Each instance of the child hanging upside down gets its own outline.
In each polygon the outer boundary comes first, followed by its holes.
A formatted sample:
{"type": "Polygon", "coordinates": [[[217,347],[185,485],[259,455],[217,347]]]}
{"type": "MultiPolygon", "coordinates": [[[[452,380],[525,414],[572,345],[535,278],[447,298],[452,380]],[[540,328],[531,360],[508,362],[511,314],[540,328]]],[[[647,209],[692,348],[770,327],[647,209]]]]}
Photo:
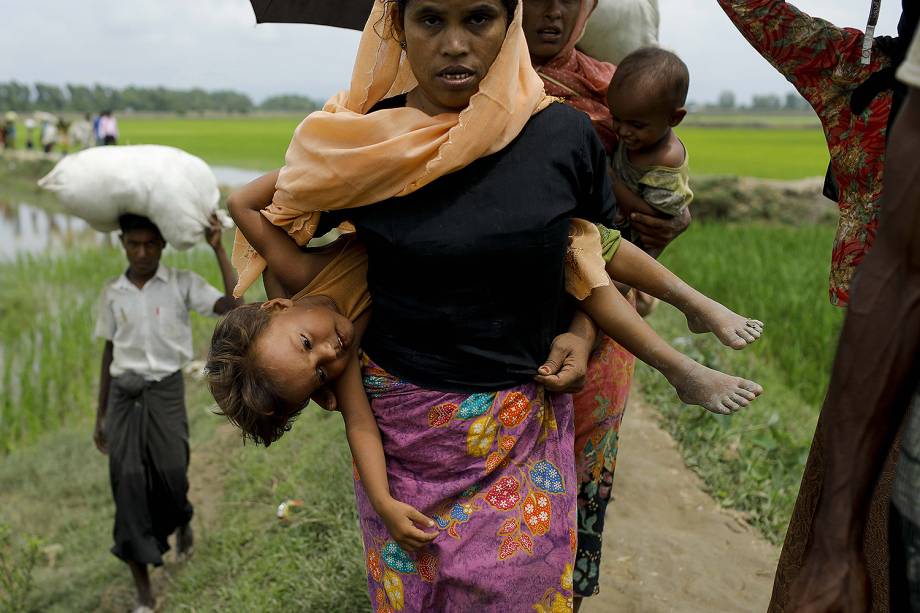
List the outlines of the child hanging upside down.
{"type": "MultiPolygon", "coordinates": [[[[267,174],[232,194],[229,210],[249,243],[266,260],[269,272],[293,299],[275,299],[234,309],[214,331],[206,372],[210,388],[222,412],[248,437],[267,446],[278,439],[317,391],[330,386],[345,420],[348,442],[371,503],[396,542],[407,551],[419,548],[437,536],[419,528],[435,525],[421,512],[390,497],[381,437],[363,387],[357,349],[368,319],[370,303],[366,280],[367,262],[365,249],[352,233],[319,252],[303,251],[287,234],[260,213],[274,193],[278,172],[267,174]]],[[[685,403],[700,405],[715,413],[728,414],[747,406],[763,390],[756,383],[709,369],[671,348],[645,323],[611,282],[612,278],[665,300],[685,313],[692,331],[714,333],[724,344],[739,350],[761,336],[763,323],[742,317],[693,289],[631,243],[620,240],[618,232],[573,219],[568,254],[566,287],[604,332],[664,374],[685,403]]]]}

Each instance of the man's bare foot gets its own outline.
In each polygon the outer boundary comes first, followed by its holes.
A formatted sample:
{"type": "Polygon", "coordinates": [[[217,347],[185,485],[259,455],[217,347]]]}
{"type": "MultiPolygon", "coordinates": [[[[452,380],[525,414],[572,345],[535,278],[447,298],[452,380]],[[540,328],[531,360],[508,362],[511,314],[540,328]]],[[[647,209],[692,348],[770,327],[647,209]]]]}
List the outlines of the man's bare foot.
{"type": "Polygon", "coordinates": [[[687,404],[700,406],[714,413],[725,415],[733,413],[747,407],[763,390],[759,384],[742,378],[729,375],[694,362],[681,373],[669,378],[670,383],[676,390],[681,401],[687,404]]]}
{"type": "Polygon", "coordinates": [[[758,320],[749,319],[735,313],[720,303],[701,295],[698,305],[688,306],[684,311],[686,315],[689,329],[695,333],[702,333],[711,332],[725,345],[737,350],[743,349],[758,339],[763,333],[764,323],[758,320]]]}
{"type": "Polygon", "coordinates": [[[177,556],[182,557],[190,555],[194,542],[194,537],[191,523],[179,527],[176,531],[176,536],[177,556]]]}

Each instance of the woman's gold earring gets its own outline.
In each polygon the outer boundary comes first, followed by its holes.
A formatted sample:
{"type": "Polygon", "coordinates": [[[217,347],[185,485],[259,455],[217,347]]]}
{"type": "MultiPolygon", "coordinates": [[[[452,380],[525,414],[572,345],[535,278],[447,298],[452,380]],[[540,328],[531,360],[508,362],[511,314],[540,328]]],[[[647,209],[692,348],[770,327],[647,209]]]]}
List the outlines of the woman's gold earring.
{"type": "Polygon", "coordinates": [[[407,46],[405,41],[404,40],[399,42],[401,49],[406,50],[407,46]]]}

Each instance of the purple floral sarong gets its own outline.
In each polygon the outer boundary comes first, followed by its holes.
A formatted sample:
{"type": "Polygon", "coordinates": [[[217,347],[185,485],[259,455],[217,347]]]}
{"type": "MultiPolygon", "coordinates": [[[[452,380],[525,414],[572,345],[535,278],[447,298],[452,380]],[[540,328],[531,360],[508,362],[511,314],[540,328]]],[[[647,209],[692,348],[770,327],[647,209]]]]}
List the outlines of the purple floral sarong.
{"type": "Polygon", "coordinates": [[[371,506],[356,473],[355,488],[361,528],[363,532],[371,602],[377,613],[434,611],[561,612],[571,609],[577,486],[574,467],[574,428],[571,396],[544,393],[543,388],[530,384],[494,393],[459,394],[426,390],[395,378],[365,358],[364,384],[383,439],[391,496],[413,506],[434,519],[441,534],[425,548],[408,554],[398,547],[371,506]]]}

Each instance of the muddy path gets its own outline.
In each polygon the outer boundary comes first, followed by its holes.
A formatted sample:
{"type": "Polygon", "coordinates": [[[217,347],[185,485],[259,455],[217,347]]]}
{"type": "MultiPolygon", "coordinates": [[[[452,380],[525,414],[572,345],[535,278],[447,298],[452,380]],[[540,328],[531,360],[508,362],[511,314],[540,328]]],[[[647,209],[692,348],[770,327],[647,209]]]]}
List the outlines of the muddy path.
{"type": "Polygon", "coordinates": [[[699,477],[685,466],[673,439],[657,425],[658,414],[635,395],[622,425],[614,490],[615,501],[608,507],[599,595],[586,601],[581,613],[613,612],[618,613],[751,613],[765,611],[769,600],[778,551],[736,515],[720,507],[704,492],[699,477]]]}

